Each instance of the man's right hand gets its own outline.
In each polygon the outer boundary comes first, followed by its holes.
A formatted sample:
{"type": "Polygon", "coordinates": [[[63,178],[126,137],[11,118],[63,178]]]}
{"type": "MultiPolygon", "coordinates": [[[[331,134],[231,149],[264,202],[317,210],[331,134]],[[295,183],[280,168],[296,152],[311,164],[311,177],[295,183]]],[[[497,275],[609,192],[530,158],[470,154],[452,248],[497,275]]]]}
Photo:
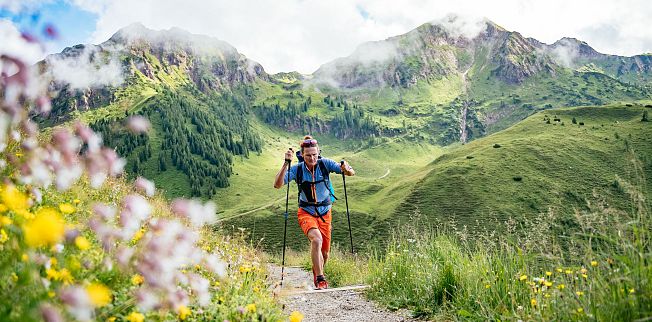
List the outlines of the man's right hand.
{"type": "Polygon", "coordinates": [[[289,148],[288,151],[285,152],[285,162],[291,162],[292,159],[294,155],[294,152],[292,148],[289,148]]]}

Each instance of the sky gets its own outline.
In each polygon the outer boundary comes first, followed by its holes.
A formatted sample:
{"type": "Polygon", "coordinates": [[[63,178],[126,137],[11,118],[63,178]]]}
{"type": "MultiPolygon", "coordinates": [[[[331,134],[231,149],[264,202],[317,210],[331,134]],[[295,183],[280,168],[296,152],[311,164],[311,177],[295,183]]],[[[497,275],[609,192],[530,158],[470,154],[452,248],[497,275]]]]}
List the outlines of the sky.
{"type": "Polygon", "coordinates": [[[261,63],[267,72],[297,71],[307,74],[314,72],[319,66],[336,58],[350,55],[361,43],[380,40],[408,32],[422,24],[453,14],[477,19],[486,18],[511,31],[517,31],[527,37],[532,37],[549,44],[563,37],[573,37],[585,41],[599,52],[628,56],[652,52],[652,30],[647,23],[652,15],[652,0],[504,0],[500,1],[442,0],[281,0],[270,1],[232,0],[111,0],[0,0],[0,20],[9,21],[17,29],[41,39],[46,39],[45,54],[59,52],[65,47],[83,43],[98,44],[105,41],[119,29],[137,21],[151,29],[160,30],[178,27],[193,33],[209,35],[229,43],[249,58],[261,63]],[[57,30],[57,37],[52,39],[42,29],[51,25],[57,30]]]}

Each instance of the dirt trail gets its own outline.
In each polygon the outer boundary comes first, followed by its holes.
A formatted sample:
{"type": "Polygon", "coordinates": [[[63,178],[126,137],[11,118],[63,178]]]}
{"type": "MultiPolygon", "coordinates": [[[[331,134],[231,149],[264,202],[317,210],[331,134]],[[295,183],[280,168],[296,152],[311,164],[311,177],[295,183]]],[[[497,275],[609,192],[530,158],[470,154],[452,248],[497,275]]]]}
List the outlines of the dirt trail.
{"type": "MultiPolygon", "coordinates": [[[[415,321],[409,317],[409,311],[392,312],[365,298],[361,289],[347,290],[330,289],[326,291],[313,291],[312,282],[312,274],[297,267],[286,267],[283,285],[278,292],[279,300],[283,304],[285,313],[289,314],[294,311],[300,311],[304,316],[304,321],[415,321]]],[[[276,285],[281,275],[281,267],[274,265],[269,266],[270,278],[276,285]]]]}

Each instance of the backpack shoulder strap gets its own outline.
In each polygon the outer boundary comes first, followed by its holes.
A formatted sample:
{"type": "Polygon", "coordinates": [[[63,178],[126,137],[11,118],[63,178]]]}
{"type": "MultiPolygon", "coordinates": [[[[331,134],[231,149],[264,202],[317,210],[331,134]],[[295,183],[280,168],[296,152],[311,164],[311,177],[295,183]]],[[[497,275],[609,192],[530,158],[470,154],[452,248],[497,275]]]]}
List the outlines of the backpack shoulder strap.
{"type": "Polygon", "coordinates": [[[324,180],[329,181],[329,176],[330,172],[326,167],[322,159],[318,159],[318,165],[320,169],[322,176],[324,180]]]}

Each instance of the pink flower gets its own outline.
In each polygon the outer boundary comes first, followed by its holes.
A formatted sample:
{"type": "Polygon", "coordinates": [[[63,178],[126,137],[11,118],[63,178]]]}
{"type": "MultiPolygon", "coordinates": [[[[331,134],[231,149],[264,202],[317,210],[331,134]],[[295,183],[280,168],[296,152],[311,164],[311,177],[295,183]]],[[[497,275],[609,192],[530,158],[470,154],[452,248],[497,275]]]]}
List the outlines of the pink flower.
{"type": "Polygon", "coordinates": [[[147,196],[151,197],[154,195],[155,191],[155,186],[153,182],[139,176],[136,180],[135,183],[135,187],[139,190],[146,194],[147,196]]]}
{"type": "Polygon", "coordinates": [[[149,121],[144,117],[139,115],[136,115],[129,117],[127,121],[127,126],[129,130],[136,134],[145,133],[149,130],[151,126],[149,121]]]}

